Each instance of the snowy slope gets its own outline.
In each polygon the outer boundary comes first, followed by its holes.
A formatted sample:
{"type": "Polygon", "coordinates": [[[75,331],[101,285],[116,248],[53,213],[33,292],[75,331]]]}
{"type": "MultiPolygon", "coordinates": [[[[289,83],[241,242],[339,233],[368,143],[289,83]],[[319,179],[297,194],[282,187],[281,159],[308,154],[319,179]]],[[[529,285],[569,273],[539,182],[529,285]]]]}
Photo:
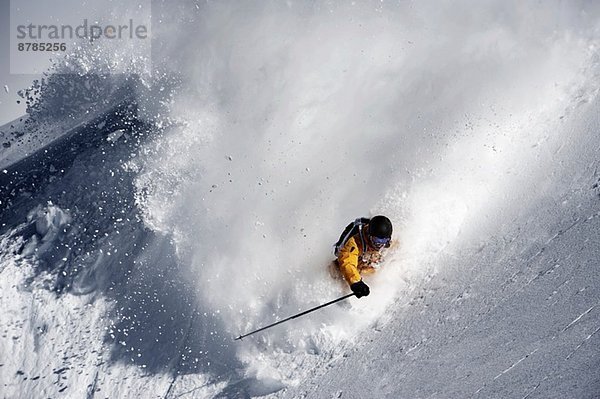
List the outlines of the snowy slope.
{"type": "Polygon", "coordinates": [[[570,138],[553,151],[552,163],[544,165],[545,174],[529,186],[531,199],[523,203],[516,216],[504,212],[495,226],[479,232],[462,245],[452,245],[440,260],[444,267],[433,279],[421,285],[417,291],[403,293],[388,307],[389,321],[382,326],[376,325],[364,332],[359,340],[325,370],[318,370],[299,387],[285,391],[276,397],[333,397],[352,398],[375,397],[422,398],[437,397],[502,398],[597,398],[600,393],[599,355],[598,350],[600,284],[597,266],[600,220],[600,196],[597,190],[599,141],[598,128],[598,101],[573,116],[585,121],[569,129],[570,138]]]}
{"type": "MultiPolygon", "coordinates": [[[[90,64],[78,75],[58,75],[41,89],[24,130],[17,138],[8,125],[0,130],[16,141],[0,153],[0,310],[0,398],[192,397],[341,397],[460,398],[464,397],[593,398],[600,394],[598,359],[598,204],[598,90],[600,85],[598,8],[591,3],[549,3],[547,9],[528,4],[470,3],[369,4],[319,3],[176,4],[156,1],[152,13],[161,17],[152,30],[156,73],[152,78],[110,79],[89,73],[90,64]],[[232,341],[239,334],[345,294],[348,288],[328,274],[332,243],[349,219],[382,212],[392,217],[400,247],[388,254],[384,269],[368,279],[373,295],[347,301],[241,341],[232,341]]],[[[109,61],[111,53],[94,55],[109,61]]]]}
{"type": "Polygon", "coordinates": [[[28,157],[69,133],[76,132],[76,127],[89,124],[94,117],[100,114],[107,114],[120,103],[126,103],[134,94],[132,84],[122,77],[110,78],[91,75],[73,76],[56,74],[39,81],[35,80],[30,89],[24,92],[23,96],[27,100],[29,115],[14,120],[0,127],[0,139],[2,143],[0,150],[0,168],[4,169],[20,160],[28,157]]]}

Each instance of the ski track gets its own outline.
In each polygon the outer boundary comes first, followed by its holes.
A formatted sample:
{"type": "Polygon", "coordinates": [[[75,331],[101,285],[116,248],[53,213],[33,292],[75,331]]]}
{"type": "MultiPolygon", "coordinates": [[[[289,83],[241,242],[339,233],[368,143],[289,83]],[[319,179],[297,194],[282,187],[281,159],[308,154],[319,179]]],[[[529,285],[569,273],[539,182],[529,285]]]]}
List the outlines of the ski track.
{"type": "Polygon", "coordinates": [[[566,331],[568,329],[573,325],[576,323],[583,317],[592,311],[593,308],[594,310],[595,305],[594,305],[577,317],[562,330],[562,332],[566,331]]]}

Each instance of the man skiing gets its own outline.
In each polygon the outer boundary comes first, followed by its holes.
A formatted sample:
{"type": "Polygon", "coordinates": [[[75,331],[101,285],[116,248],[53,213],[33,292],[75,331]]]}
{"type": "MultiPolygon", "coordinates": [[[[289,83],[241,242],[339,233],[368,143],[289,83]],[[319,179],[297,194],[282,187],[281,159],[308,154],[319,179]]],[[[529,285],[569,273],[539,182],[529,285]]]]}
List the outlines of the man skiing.
{"type": "Polygon", "coordinates": [[[384,248],[389,248],[391,244],[392,228],[392,223],[387,217],[379,215],[372,218],[358,218],[346,227],[335,246],[334,253],[337,259],[330,265],[339,270],[349,285],[353,293],[341,297],[268,325],[238,336],[235,340],[241,340],[246,337],[333,304],[344,300],[354,295],[359,298],[369,295],[371,289],[362,281],[361,274],[375,271],[382,258],[384,248]]]}
{"type": "Polygon", "coordinates": [[[392,231],[392,223],[387,217],[379,215],[370,219],[366,218],[360,218],[349,224],[344,231],[335,245],[334,253],[337,257],[335,262],[339,270],[355,295],[359,298],[363,296],[367,296],[370,292],[369,288],[362,279],[361,274],[370,273],[376,270],[377,266],[382,259],[382,249],[390,247],[392,231]]]}

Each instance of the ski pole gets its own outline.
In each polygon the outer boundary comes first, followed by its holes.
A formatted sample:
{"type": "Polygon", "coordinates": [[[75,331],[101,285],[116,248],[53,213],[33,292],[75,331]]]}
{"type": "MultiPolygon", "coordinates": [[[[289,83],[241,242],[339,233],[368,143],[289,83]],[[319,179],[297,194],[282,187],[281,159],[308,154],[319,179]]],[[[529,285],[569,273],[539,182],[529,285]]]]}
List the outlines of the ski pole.
{"type": "Polygon", "coordinates": [[[235,340],[240,340],[245,337],[267,329],[296,318],[317,310],[348,298],[355,295],[354,293],[351,293],[331,301],[310,309],[292,316],[280,321],[271,324],[261,328],[235,338],[235,340]]]}

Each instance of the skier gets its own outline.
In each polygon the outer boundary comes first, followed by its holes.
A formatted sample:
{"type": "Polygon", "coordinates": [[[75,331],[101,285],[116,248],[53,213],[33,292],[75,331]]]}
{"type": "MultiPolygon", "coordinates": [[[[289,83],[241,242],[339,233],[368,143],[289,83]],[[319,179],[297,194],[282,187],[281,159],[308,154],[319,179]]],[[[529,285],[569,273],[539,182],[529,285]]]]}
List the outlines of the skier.
{"type": "Polygon", "coordinates": [[[370,219],[366,218],[359,218],[348,225],[335,245],[334,253],[337,258],[335,262],[338,269],[341,273],[353,292],[358,298],[369,295],[370,289],[362,279],[361,274],[370,273],[375,271],[377,266],[382,260],[382,249],[390,247],[392,231],[392,223],[387,217],[379,215],[370,219]]]}
{"type": "Polygon", "coordinates": [[[335,246],[334,253],[337,259],[330,264],[330,268],[339,270],[350,287],[353,293],[341,297],[255,330],[238,336],[235,340],[241,340],[246,337],[333,304],[344,300],[354,295],[359,298],[369,295],[370,289],[361,278],[361,274],[375,271],[382,259],[384,249],[391,247],[392,223],[387,217],[380,215],[372,218],[358,218],[346,227],[335,246]]]}

